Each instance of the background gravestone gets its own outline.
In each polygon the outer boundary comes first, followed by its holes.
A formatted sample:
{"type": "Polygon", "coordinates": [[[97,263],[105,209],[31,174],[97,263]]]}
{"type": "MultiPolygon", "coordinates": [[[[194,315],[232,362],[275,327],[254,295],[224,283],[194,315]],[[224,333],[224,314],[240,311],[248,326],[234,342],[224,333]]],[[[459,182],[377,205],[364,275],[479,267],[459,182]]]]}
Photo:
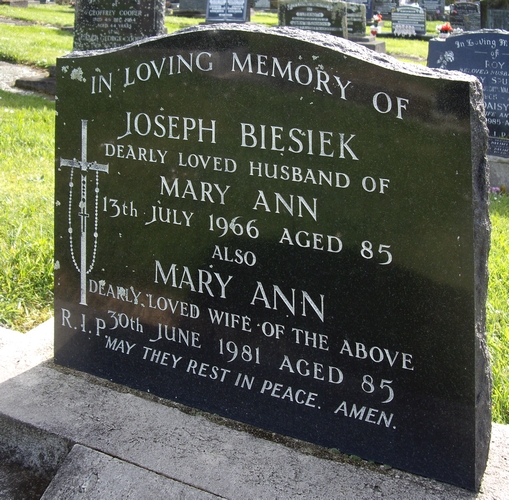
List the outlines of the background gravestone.
{"type": "Polygon", "coordinates": [[[451,5],[449,20],[451,25],[455,29],[460,29],[466,31],[473,31],[481,29],[481,18],[479,5],[477,3],[469,2],[459,2],[451,5]]]}
{"type": "Polygon", "coordinates": [[[207,8],[207,0],[180,0],[179,5],[179,9],[175,12],[181,15],[205,15],[207,8]]]}
{"type": "Polygon", "coordinates": [[[377,40],[375,36],[371,35],[366,35],[366,6],[361,3],[353,3],[350,2],[346,3],[347,9],[347,15],[348,39],[360,44],[369,49],[377,52],[384,53],[386,52],[385,43],[384,41],[377,40]]]}
{"type": "Polygon", "coordinates": [[[206,22],[235,22],[242,23],[250,20],[250,9],[248,0],[208,0],[207,5],[207,9],[206,22]]]}
{"type": "Polygon", "coordinates": [[[347,16],[348,38],[351,39],[355,38],[359,38],[363,39],[366,35],[366,6],[359,3],[355,3],[347,2],[347,16]]]}
{"type": "Polygon", "coordinates": [[[484,327],[489,235],[485,154],[487,138],[479,83],[473,76],[404,65],[339,38],[285,28],[271,30],[256,26],[212,25],[94,55],[76,53],[59,59],[56,131],[55,246],[55,362],[182,403],[280,433],[472,489],[478,488],[486,463],[490,433],[490,389],[484,327]]]}
{"type": "Polygon", "coordinates": [[[428,17],[432,19],[444,19],[445,9],[445,0],[420,0],[418,3],[425,11],[428,17]]]}
{"type": "Polygon", "coordinates": [[[392,15],[392,33],[396,36],[407,36],[426,35],[426,15],[424,10],[420,7],[416,5],[405,5],[396,8],[392,15]]]}
{"type": "Polygon", "coordinates": [[[345,2],[334,2],[325,0],[281,0],[279,4],[278,16],[280,26],[287,26],[307,30],[336,35],[344,38],[348,38],[347,16],[345,2]]]}
{"type": "Polygon", "coordinates": [[[392,18],[392,14],[394,10],[398,7],[398,3],[394,2],[374,2],[374,7],[373,9],[374,13],[378,12],[382,14],[383,18],[384,19],[389,20],[392,18]]]}
{"type": "Polygon", "coordinates": [[[504,0],[489,0],[481,2],[482,22],[482,28],[509,30],[509,4],[504,0]]]}
{"type": "Polygon", "coordinates": [[[164,23],[165,7],[165,0],[130,0],[119,2],[115,0],[77,0],[76,5],[74,36],[74,50],[89,50],[118,47],[145,38],[165,33],[164,23]]]}
{"type": "Polygon", "coordinates": [[[373,16],[373,8],[374,4],[373,0],[355,0],[351,3],[359,3],[365,6],[366,10],[366,20],[367,22],[371,21],[371,20],[373,16]]]}
{"type": "Polygon", "coordinates": [[[507,57],[509,53],[509,32],[496,30],[483,30],[478,32],[466,33],[449,37],[445,41],[431,40],[429,44],[428,67],[462,71],[462,72],[476,76],[481,82],[484,90],[484,98],[487,121],[489,132],[489,154],[509,159],[509,70],[507,57]]]}

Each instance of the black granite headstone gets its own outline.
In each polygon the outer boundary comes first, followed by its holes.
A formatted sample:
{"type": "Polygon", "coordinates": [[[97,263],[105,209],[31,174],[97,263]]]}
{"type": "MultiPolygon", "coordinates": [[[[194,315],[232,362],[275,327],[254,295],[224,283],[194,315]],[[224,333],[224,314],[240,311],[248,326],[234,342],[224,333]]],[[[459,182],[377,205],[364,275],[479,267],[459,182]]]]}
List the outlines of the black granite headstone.
{"type": "Polygon", "coordinates": [[[287,26],[306,30],[310,30],[342,37],[347,39],[348,35],[346,3],[344,2],[323,0],[280,0],[279,5],[278,14],[280,26],[287,26]]]}
{"type": "Polygon", "coordinates": [[[120,2],[116,0],[77,0],[76,5],[74,36],[74,50],[91,50],[118,47],[152,36],[160,35],[165,33],[164,21],[165,11],[165,0],[128,0],[120,2]]]}
{"type": "Polygon", "coordinates": [[[449,20],[451,25],[455,30],[460,29],[466,31],[473,31],[481,29],[481,18],[479,4],[472,2],[458,2],[450,6],[450,13],[449,20]]]}
{"type": "Polygon", "coordinates": [[[248,0],[208,0],[207,5],[206,21],[211,23],[226,22],[233,22],[240,23],[250,21],[250,9],[248,0]]]}
{"type": "Polygon", "coordinates": [[[429,44],[428,67],[455,70],[476,76],[481,82],[483,87],[486,115],[489,131],[489,153],[495,156],[509,158],[509,32],[497,30],[481,30],[481,31],[452,36],[443,41],[439,40],[431,40],[429,44]]]}
{"type": "Polygon", "coordinates": [[[59,59],[56,128],[55,255],[55,362],[169,399],[266,429],[476,490],[486,463],[490,431],[490,389],[484,323],[487,276],[486,257],[489,239],[485,161],[486,135],[480,84],[473,76],[408,66],[337,37],[284,28],[224,24],[205,26],[98,54],[73,54],[59,59]]]}
{"type": "Polygon", "coordinates": [[[422,8],[416,5],[405,5],[397,8],[392,14],[392,34],[396,36],[409,37],[426,34],[426,13],[422,8]]]}

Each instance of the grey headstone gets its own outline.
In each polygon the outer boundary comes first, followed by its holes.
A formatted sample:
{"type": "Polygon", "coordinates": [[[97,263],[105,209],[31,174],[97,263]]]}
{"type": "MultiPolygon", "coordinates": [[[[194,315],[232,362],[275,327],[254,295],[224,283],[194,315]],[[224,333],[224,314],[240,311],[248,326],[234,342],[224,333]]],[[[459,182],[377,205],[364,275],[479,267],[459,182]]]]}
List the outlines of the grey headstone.
{"type": "Polygon", "coordinates": [[[416,5],[405,5],[397,8],[395,10],[392,14],[392,33],[396,36],[409,37],[426,34],[426,15],[424,10],[420,7],[416,5]]]}
{"type": "Polygon", "coordinates": [[[77,0],[76,5],[74,36],[74,50],[91,50],[118,47],[152,36],[164,34],[165,0],[130,0],[119,2],[115,0],[77,0]]]}
{"type": "Polygon", "coordinates": [[[349,39],[362,37],[366,37],[366,5],[359,3],[347,3],[347,17],[348,35],[349,39]]]}
{"type": "Polygon", "coordinates": [[[314,31],[322,33],[331,34],[345,38],[348,38],[347,16],[347,4],[342,2],[323,0],[281,0],[279,4],[279,25],[314,31]]]}

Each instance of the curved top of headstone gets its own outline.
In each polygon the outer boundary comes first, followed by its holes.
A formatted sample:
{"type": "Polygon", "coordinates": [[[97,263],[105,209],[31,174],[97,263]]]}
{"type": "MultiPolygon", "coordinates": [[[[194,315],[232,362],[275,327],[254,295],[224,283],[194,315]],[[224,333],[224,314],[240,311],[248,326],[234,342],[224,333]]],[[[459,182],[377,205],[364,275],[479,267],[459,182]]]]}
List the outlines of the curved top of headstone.
{"type": "Polygon", "coordinates": [[[466,35],[492,34],[509,35],[509,31],[500,29],[479,29],[481,30],[466,31],[468,30],[462,31],[458,31],[458,30],[451,32],[450,36],[449,38],[457,36],[466,35]]]}
{"type": "MultiPolygon", "coordinates": [[[[62,57],[84,57],[114,52],[141,46],[165,39],[202,33],[203,34],[235,31],[241,33],[254,33],[288,39],[293,39],[307,42],[340,52],[347,56],[357,58],[384,68],[423,77],[452,79],[466,81],[476,81],[475,77],[459,72],[454,72],[428,68],[424,66],[404,63],[386,54],[377,53],[349,40],[331,35],[317,32],[290,27],[269,28],[262,25],[252,25],[229,23],[216,23],[212,25],[199,25],[183,29],[168,35],[151,37],[131,43],[122,47],[89,51],[76,51],[62,57]]],[[[490,31],[501,31],[499,30],[486,30],[490,31]]]]}

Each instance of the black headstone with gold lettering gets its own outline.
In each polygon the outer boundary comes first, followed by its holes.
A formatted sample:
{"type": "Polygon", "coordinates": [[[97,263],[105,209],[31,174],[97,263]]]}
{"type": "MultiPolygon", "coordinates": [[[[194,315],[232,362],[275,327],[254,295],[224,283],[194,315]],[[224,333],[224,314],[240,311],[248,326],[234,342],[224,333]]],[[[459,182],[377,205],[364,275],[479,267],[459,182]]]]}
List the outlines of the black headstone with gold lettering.
{"type": "Polygon", "coordinates": [[[256,26],[216,24],[98,54],[75,53],[59,59],[57,79],[55,229],[55,362],[169,399],[273,431],[472,489],[478,488],[486,463],[490,431],[490,386],[484,327],[489,232],[485,160],[487,137],[480,84],[473,76],[404,65],[340,38],[286,28],[270,30],[256,26]]]}

